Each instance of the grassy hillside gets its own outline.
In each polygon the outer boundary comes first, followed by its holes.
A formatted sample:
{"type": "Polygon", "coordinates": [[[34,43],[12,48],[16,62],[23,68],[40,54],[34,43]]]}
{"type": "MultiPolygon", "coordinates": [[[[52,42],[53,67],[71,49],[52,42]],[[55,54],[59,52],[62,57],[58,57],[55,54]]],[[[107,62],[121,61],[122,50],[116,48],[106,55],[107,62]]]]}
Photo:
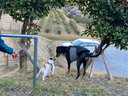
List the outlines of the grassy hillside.
{"type": "Polygon", "coordinates": [[[3,96],[40,96],[44,95],[51,96],[79,96],[102,96],[118,96],[122,95],[123,96],[127,96],[128,94],[128,78],[114,77],[114,80],[112,81],[108,80],[107,75],[103,72],[96,70],[94,70],[94,75],[92,79],[89,78],[89,71],[91,70],[87,70],[87,74],[83,77],[80,76],[78,80],[74,80],[76,76],[76,70],[75,68],[71,68],[71,70],[70,74],[66,74],[67,68],[63,68],[59,66],[56,65],[56,63],[55,62],[56,67],[55,69],[55,73],[54,75],[48,74],[50,75],[45,78],[46,82],[42,81],[42,75],[39,76],[39,78],[37,78],[37,84],[36,88],[33,88],[33,66],[30,65],[32,64],[28,64],[28,71],[26,72],[21,72],[17,70],[19,66],[7,68],[2,72],[8,72],[9,74],[9,75],[2,78],[0,78],[0,95],[3,96]]]}
{"type": "MultiPolygon", "coordinates": [[[[64,57],[60,56],[55,62],[55,71],[54,75],[48,74],[49,75],[45,78],[46,82],[42,81],[42,73],[37,80],[37,85],[34,89],[33,86],[33,66],[30,61],[29,63],[28,61],[28,68],[27,72],[21,72],[19,69],[19,65],[6,68],[4,66],[0,72],[3,76],[0,76],[0,96],[122,96],[127,96],[128,94],[128,78],[117,77],[113,76],[114,80],[112,81],[108,79],[108,76],[104,71],[94,70],[94,74],[92,79],[89,78],[90,73],[90,69],[87,70],[87,74],[84,77],[80,76],[76,81],[75,79],[77,72],[76,68],[72,66],[76,63],[72,63],[71,70],[69,74],[66,74],[67,70],[67,63],[64,57]]],[[[55,57],[56,51],[56,47],[61,44],[62,41],[71,41],[78,38],[82,37],[80,35],[76,34],[70,26],[71,33],[66,32],[64,24],[61,18],[60,19],[59,27],[61,27],[61,34],[56,33],[57,23],[53,21],[51,31],[48,33],[45,32],[46,27],[50,16],[47,17],[45,17],[44,22],[43,20],[41,31],[38,35],[38,61],[37,63],[40,68],[42,67],[42,63],[47,61],[50,55],[54,57],[55,57]],[[49,51],[47,49],[50,44],[49,51]]],[[[85,27],[81,26],[82,25],[76,23],[81,33],[82,27],[84,31],[85,27]]],[[[13,44],[16,44],[14,38],[10,38],[13,42],[6,42],[9,43],[7,44],[12,43],[13,47],[16,47],[13,44]]],[[[30,54],[34,55],[33,54],[33,42],[32,40],[32,45],[30,49],[29,50],[30,54]]],[[[9,31],[2,30],[3,33],[13,33],[13,31],[7,30],[9,31]]],[[[66,21],[69,23],[70,19],[68,18],[64,15],[66,21]]],[[[55,19],[55,15],[53,11],[53,15],[54,21],[55,19]]],[[[83,36],[82,38],[91,38],[89,37],[83,36]]],[[[82,74],[82,70],[81,68],[81,72],[82,74]]],[[[17,33],[19,32],[14,32],[17,33]]]]}
{"type": "MultiPolygon", "coordinates": [[[[78,38],[89,38],[93,39],[91,37],[83,36],[81,36],[81,35],[85,29],[85,25],[84,25],[81,23],[76,23],[76,21],[67,17],[64,13],[64,11],[60,10],[56,10],[52,11],[52,15],[50,12],[49,16],[42,19],[43,20],[43,24],[41,21],[42,25],[41,23],[41,32],[38,34],[45,37],[49,39],[56,40],[66,41],[70,41],[74,40],[78,38]],[[74,29],[70,23],[70,21],[73,21],[73,24],[77,27],[76,31],[74,29]],[[49,32],[46,32],[46,28],[48,30],[47,28],[49,28],[49,32]],[[59,28],[59,30],[62,32],[58,33],[58,28],[58,26],[59,28]],[[56,17],[56,12],[58,12],[58,14],[56,17]],[[58,19],[59,17],[59,23],[58,21],[57,17],[58,19]],[[79,32],[75,32],[77,31],[79,31],[79,32]]],[[[95,39],[99,41],[96,37],[95,39]]]]}

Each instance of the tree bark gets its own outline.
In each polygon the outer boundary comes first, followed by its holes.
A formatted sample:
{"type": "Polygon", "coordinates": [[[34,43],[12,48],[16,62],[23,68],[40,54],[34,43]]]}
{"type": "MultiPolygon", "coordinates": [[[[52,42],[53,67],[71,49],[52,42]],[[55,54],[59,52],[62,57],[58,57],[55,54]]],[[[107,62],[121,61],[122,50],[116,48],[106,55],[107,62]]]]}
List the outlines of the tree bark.
{"type": "Polygon", "coordinates": [[[27,26],[29,21],[29,17],[25,17],[22,29],[21,34],[25,34],[26,32],[27,26]]]}
{"type": "MultiPolygon", "coordinates": [[[[101,53],[104,52],[105,49],[110,45],[110,41],[105,38],[107,37],[104,37],[104,38],[101,42],[99,46],[96,48],[95,47],[94,53],[99,53],[101,50],[101,53]],[[105,47],[105,45],[106,45],[106,46],[105,47]]],[[[92,62],[93,60],[93,58],[89,58],[89,60],[88,60],[86,65],[86,69],[88,69],[88,68],[92,62]]]]}
{"type": "MultiPolygon", "coordinates": [[[[20,50],[20,69],[23,70],[27,71],[27,66],[26,68],[27,64],[27,58],[26,53],[22,50],[20,50]]],[[[29,20],[29,17],[25,17],[22,29],[21,34],[26,34],[26,31],[29,20]]],[[[25,46],[25,39],[21,39],[21,41],[25,46]]]]}

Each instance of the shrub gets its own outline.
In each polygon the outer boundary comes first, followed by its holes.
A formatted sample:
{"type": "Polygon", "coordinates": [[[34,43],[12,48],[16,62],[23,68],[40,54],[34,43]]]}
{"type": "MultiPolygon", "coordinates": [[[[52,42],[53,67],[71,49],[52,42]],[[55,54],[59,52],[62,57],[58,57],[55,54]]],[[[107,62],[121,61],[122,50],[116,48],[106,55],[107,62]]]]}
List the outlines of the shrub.
{"type": "Polygon", "coordinates": [[[82,18],[78,17],[73,17],[73,18],[77,23],[81,22],[82,23],[89,23],[93,20],[85,17],[82,18]]]}
{"type": "Polygon", "coordinates": [[[77,27],[76,24],[76,22],[72,20],[70,20],[70,23],[74,30],[75,30],[76,34],[80,34],[80,32],[77,27]]]}
{"type": "Polygon", "coordinates": [[[59,24],[60,22],[60,20],[58,12],[55,10],[54,11],[56,19],[56,23],[59,24]]]}
{"type": "Polygon", "coordinates": [[[57,33],[60,34],[61,34],[61,28],[59,27],[57,27],[57,33]]]}
{"type": "Polygon", "coordinates": [[[52,27],[53,19],[53,10],[51,10],[50,14],[50,18],[49,18],[47,26],[45,31],[48,33],[49,33],[52,27]]]}
{"type": "Polygon", "coordinates": [[[42,27],[44,20],[45,16],[44,18],[41,18],[41,20],[39,24],[40,27],[42,27]]]}
{"type": "Polygon", "coordinates": [[[62,12],[58,11],[58,13],[59,13],[62,20],[65,26],[66,30],[68,33],[69,35],[71,32],[71,31],[68,24],[65,19],[64,14],[63,16],[62,12]]]}

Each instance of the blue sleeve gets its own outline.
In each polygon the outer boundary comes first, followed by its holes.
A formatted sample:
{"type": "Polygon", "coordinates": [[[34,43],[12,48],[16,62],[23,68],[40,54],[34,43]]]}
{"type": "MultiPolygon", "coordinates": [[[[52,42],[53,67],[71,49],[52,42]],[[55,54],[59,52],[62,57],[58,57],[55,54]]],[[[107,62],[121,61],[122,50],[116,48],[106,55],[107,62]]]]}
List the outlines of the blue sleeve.
{"type": "Polygon", "coordinates": [[[12,54],[13,53],[13,49],[5,44],[4,42],[5,41],[1,39],[1,33],[0,35],[0,51],[4,52],[5,53],[12,54]]]}

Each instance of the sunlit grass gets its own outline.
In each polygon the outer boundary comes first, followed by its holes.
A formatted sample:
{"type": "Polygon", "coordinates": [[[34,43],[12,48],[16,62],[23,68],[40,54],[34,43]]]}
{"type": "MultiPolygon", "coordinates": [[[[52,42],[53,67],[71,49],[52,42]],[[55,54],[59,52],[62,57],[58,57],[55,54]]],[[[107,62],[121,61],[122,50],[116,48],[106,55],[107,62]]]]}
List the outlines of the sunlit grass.
{"type": "MultiPolygon", "coordinates": [[[[77,75],[77,69],[72,67],[71,66],[71,70],[69,74],[66,73],[68,69],[67,68],[67,62],[64,61],[64,59],[60,58],[57,59],[61,59],[63,60],[58,61],[58,60],[55,61],[55,73],[54,75],[50,74],[48,74],[49,76],[45,78],[46,82],[42,81],[42,74],[39,75],[39,78],[36,79],[36,87],[33,87],[33,63],[32,65],[29,61],[28,64],[28,68],[26,72],[23,71],[23,72],[19,70],[19,66],[9,67],[10,68],[5,68],[3,72],[6,75],[0,78],[0,96],[10,96],[11,93],[11,96],[41,96],[45,95],[50,96],[72,96],[80,94],[85,95],[104,96],[118,96],[118,95],[123,93],[124,96],[127,96],[128,93],[126,93],[127,91],[123,89],[128,89],[128,78],[116,77],[113,76],[114,80],[112,81],[107,78],[108,77],[106,73],[104,71],[94,70],[93,78],[89,78],[90,74],[90,69],[88,69],[86,74],[83,78],[81,74],[80,76],[76,81],[75,79],[77,75]],[[115,92],[116,93],[112,93],[111,90],[115,92]],[[118,91],[117,88],[120,88],[118,91]],[[116,92],[117,90],[117,94],[116,92]]],[[[62,35],[58,34],[44,33],[42,32],[37,35],[39,36],[43,36],[53,41],[72,41],[78,38],[90,38],[88,37],[81,37],[80,35],[64,34],[62,35]]],[[[55,52],[55,45],[51,45],[51,47],[50,51],[54,56],[55,52]]],[[[2,30],[3,32],[16,34],[19,32],[15,31],[8,31],[2,30]]],[[[40,66],[42,66],[42,64],[38,62],[36,63],[40,66]]],[[[40,56],[40,61],[45,62],[40,56]]],[[[81,73],[82,75],[82,71],[81,69],[81,73]]]]}
{"type": "MultiPolygon", "coordinates": [[[[124,79],[120,77],[114,77],[114,81],[111,81],[107,79],[105,73],[100,71],[94,70],[96,72],[100,74],[101,73],[103,74],[99,76],[95,74],[91,80],[89,77],[90,70],[88,68],[87,73],[84,77],[80,76],[76,81],[75,79],[77,72],[75,68],[71,68],[71,70],[69,74],[66,74],[67,70],[67,68],[61,68],[56,66],[54,75],[50,74],[49,75],[49,76],[45,78],[46,82],[42,81],[42,75],[44,74],[40,74],[38,79],[37,77],[37,81],[36,86],[37,87],[33,88],[33,65],[29,63],[28,66],[28,71],[26,72],[22,72],[19,70],[18,70],[10,75],[2,78],[0,80],[0,92],[1,96],[4,94],[4,95],[13,94],[18,94],[18,96],[23,96],[21,95],[29,96],[33,94],[33,95],[38,96],[45,95],[43,94],[49,95],[70,96],[74,94],[82,94],[95,95],[93,94],[100,96],[98,95],[106,96],[104,95],[111,96],[107,89],[111,88],[112,90],[116,90],[116,88],[114,86],[117,84],[121,86],[127,86],[126,83],[128,83],[127,79],[124,79]],[[122,83],[123,81],[123,85],[122,83]]],[[[9,67],[11,68],[7,68],[5,69],[11,72],[19,67],[9,67]]],[[[120,89],[119,91],[121,92],[124,91],[120,89]]],[[[81,72],[82,74],[82,69],[81,72]]]]}

